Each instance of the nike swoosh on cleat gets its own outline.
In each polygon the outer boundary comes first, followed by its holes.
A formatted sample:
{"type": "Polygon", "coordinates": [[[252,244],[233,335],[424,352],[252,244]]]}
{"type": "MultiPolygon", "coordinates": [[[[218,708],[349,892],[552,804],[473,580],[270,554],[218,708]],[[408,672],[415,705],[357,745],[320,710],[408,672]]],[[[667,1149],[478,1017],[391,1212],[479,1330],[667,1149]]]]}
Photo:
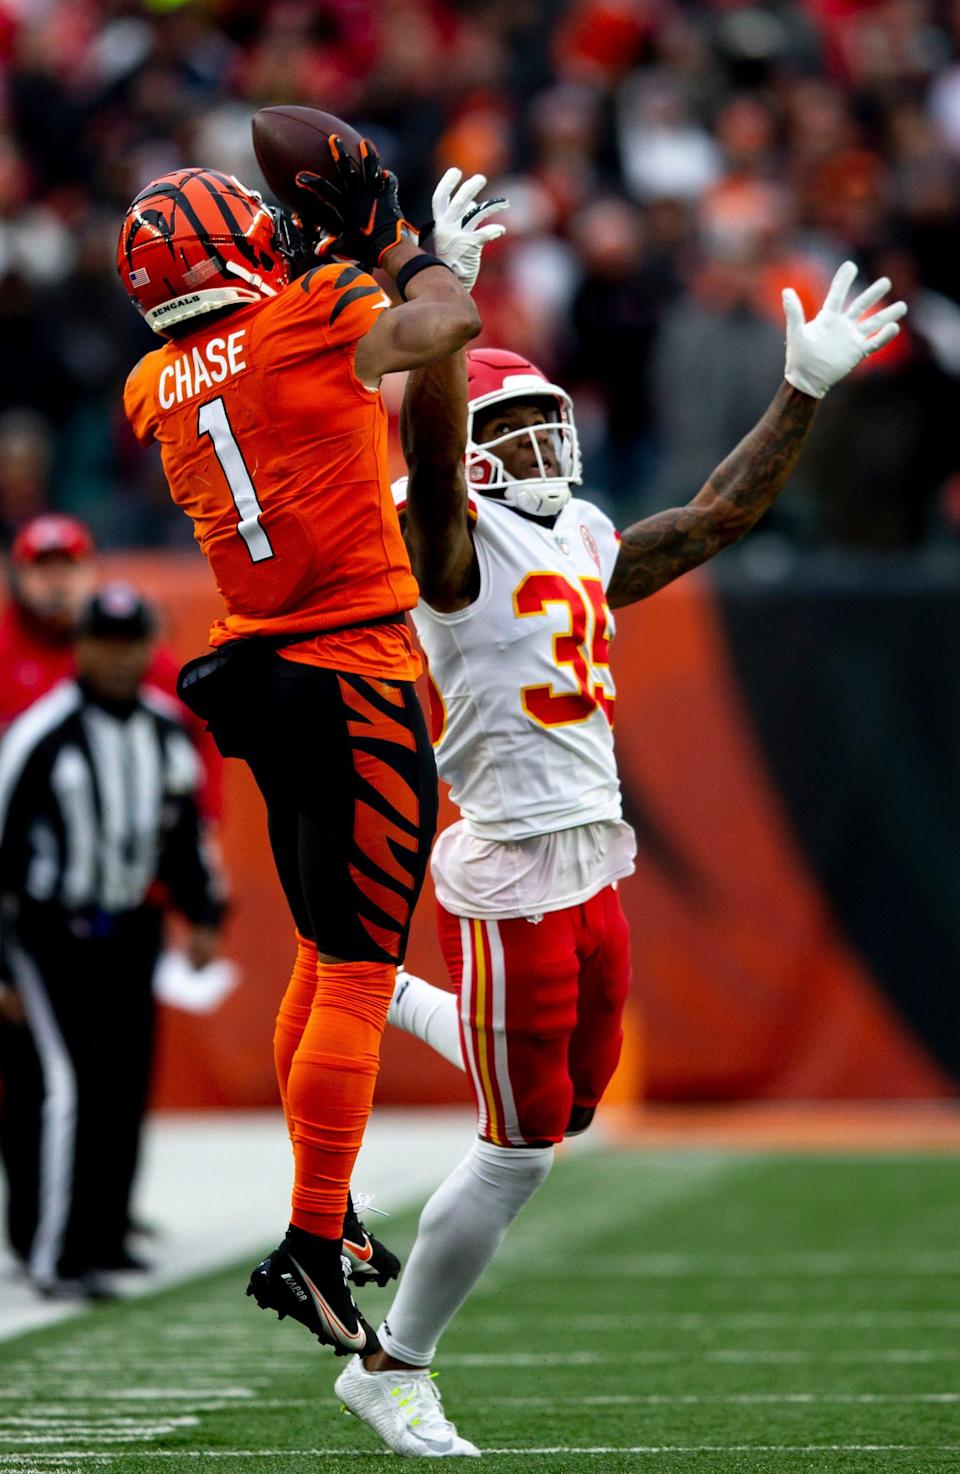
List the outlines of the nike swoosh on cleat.
{"type": "Polygon", "coordinates": [[[366,1335],[362,1325],[358,1324],[356,1332],[351,1332],[343,1323],[299,1263],[290,1255],[290,1260],[302,1278],[314,1302],[318,1315],[336,1341],[359,1353],[366,1346],[366,1335]]]}
{"type": "Polygon", "coordinates": [[[372,1241],[366,1237],[363,1246],[354,1243],[344,1238],[343,1243],[344,1249],[354,1258],[363,1263],[369,1262],[373,1256],[373,1246],[372,1241]]]}
{"type": "Polygon", "coordinates": [[[417,1432],[416,1429],[407,1425],[408,1432],[426,1447],[438,1453],[448,1453],[454,1446],[454,1440],[451,1438],[443,1442],[433,1439],[428,1438],[417,1432]]]}

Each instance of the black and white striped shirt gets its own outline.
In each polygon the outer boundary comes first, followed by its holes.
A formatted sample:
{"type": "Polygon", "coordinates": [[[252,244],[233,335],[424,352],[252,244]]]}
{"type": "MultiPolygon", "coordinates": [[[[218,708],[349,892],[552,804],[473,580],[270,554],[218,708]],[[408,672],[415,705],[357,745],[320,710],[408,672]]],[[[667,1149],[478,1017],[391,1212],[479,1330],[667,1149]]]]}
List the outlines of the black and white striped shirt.
{"type": "Polygon", "coordinates": [[[140,908],[157,880],[163,883],[176,907],[193,923],[216,924],[224,912],[220,875],[204,845],[196,799],[203,772],[198,754],[179,722],[173,702],[161,692],[145,686],[131,712],[119,715],[87,694],[77,681],[65,681],[28,709],[9,728],[0,745],[0,890],[8,902],[51,905],[70,915],[96,912],[113,916],[140,908]]]}

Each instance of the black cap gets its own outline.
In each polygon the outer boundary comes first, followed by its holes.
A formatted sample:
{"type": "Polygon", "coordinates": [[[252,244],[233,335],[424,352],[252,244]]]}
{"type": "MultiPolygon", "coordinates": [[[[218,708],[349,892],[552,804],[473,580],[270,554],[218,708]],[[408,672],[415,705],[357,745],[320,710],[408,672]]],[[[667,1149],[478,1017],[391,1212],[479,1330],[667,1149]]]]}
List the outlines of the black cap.
{"type": "Polygon", "coordinates": [[[127,583],[113,582],[100,589],[85,605],[78,620],[77,633],[79,637],[88,636],[99,638],[137,640],[153,635],[156,628],[155,615],[149,604],[127,583]]]}

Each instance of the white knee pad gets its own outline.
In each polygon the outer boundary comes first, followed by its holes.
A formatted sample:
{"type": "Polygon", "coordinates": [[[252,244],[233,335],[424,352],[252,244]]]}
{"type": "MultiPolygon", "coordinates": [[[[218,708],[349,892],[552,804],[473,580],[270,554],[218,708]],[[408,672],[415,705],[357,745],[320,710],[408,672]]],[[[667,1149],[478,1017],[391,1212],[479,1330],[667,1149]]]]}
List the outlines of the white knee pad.
{"type": "Polygon", "coordinates": [[[512,1206],[516,1214],[545,1180],[553,1164],[555,1147],[504,1147],[477,1139],[464,1164],[476,1179],[505,1203],[512,1206]]]}
{"type": "Polygon", "coordinates": [[[522,1148],[502,1147],[478,1139],[458,1166],[427,1203],[420,1218],[419,1233],[423,1237],[438,1230],[442,1233],[452,1214],[461,1218],[460,1232],[484,1237],[493,1230],[494,1236],[502,1236],[513,1219],[546,1178],[553,1164],[554,1147],[522,1148]],[[466,1223],[460,1216],[467,1206],[466,1223]]]}

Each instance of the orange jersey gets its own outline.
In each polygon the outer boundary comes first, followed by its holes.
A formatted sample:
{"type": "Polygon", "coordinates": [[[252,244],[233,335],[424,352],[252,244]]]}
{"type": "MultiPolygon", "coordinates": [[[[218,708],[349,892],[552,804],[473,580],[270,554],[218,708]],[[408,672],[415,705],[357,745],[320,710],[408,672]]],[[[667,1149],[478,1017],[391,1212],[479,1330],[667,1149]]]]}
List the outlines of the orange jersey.
{"type": "MultiPolygon", "coordinates": [[[[195,536],[212,567],[227,612],[210,630],[213,646],[238,637],[335,630],[412,609],[418,595],[389,489],[386,412],[379,392],[362,385],[354,371],[354,348],[388,302],[372,278],[355,266],[339,263],[313,269],[274,298],[236,310],[143,357],[127,381],[123,404],[140,443],[158,442],[172,498],[193,519],[195,536]]],[[[375,626],[367,640],[362,631],[305,641],[299,658],[335,666],[342,655],[356,672],[409,680],[418,670],[408,632],[401,626],[375,626]]]]}

